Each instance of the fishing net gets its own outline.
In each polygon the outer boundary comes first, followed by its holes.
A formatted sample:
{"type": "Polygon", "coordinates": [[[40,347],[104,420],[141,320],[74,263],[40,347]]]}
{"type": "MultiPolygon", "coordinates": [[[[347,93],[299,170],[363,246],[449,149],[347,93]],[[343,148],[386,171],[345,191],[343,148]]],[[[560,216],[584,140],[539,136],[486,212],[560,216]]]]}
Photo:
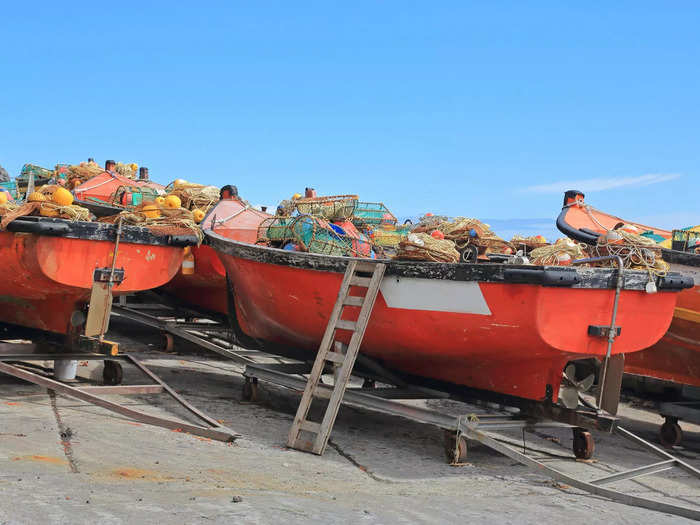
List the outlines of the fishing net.
{"type": "MultiPolygon", "coordinates": [[[[647,270],[650,276],[664,276],[669,269],[669,265],[663,259],[660,246],[651,239],[637,234],[618,229],[599,236],[597,244],[591,249],[593,256],[620,256],[626,268],[647,270]]],[[[604,261],[597,266],[614,266],[614,261],[604,261]]]]}
{"type": "Polygon", "coordinates": [[[482,222],[477,219],[458,217],[451,221],[445,221],[436,228],[443,233],[446,239],[454,241],[457,249],[464,250],[469,245],[473,245],[477,247],[479,254],[490,253],[504,253],[509,254],[514,252],[513,246],[509,243],[501,238],[492,231],[489,225],[482,222]]]}
{"type": "Polygon", "coordinates": [[[460,255],[456,249],[453,241],[445,239],[436,239],[425,233],[410,233],[406,238],[400,242],[398,252],[394,259],[401,260],[412,260],[455,263],[459,261],[460,255]]]}
{"type": "Polygon", "coordinates": [[[516,234],[512,238],[509,242],[516,252],[521,251],[526,254],[527,254],[536,249],[545,247],[550,245],[543,236],[539,235],[526,237],[516,234]]]}
{"type": "Polygon", "coordinates": [[[327,220],[346,220],[352,218],[358,203],[358,195],[339,195],[334,196],[307,198],[296,199],[292,201],[299,213],[303,215],[310,215],[327,220]]]}
{"type": "Polygon", "coordinates": [[[88,180],[106,171],[94,162],[82,162],[77,165],[72,165],[67,167],[67,186],[69,189],[73,189],[88,180]]]}
{"type": "Polygon", "coordinates": [[[19,206],[15,205],[11,207],[4,205],[6,210],[2,215],[2,221],[0,221],[0,230],[5,230],[8,224],[19,217],[40,215],[40,216],[66,219],[72,221],[91,221],[91,216],[89,210],[76,205],[62,206],[52,202],[41,201],[43,202],[27,202],[19,206]]]}
{"type": "Polygon", "coordinates": [[[383,203],[358,202],[355,208],[352,220],[358,227],[375,226],[396,226],[398,222],[397,218],[393,215],[383,203]]]}
{"type": "Polygon", "coordinates": [[[205,212],[220,200],[219,188],[212,186],[204,186],[199,184],[189,183],[184,184],[180,184],[169,191],[169,194],[178,196],[182,202],[182,207],[190,210],[199,209],[205,212]]]}
{"type": "Polygon", "coordinates": [[[138,169],[138,165],[134,163],[127,164],[125,163],[117,162],[115,167],[115,171],[120,175],[127,178],[135,179],[137,174],[138,169]]]}
{"type": "Polygon", "coordinates": [[[302,251],[326,255],[361,257],[366,257],[371,251],[371,246],[365,241],[345,235],[342,228],[330,224],[324,220],[310,215],[301,215],[293,218],[276,216],[263,220],[258,229],[258,243],[283,247],[290,243],[302,251]]]}
{"type": "Polygon", "coordinates": [[[410,232],[410,227],[406,227],[393,229],[389,229],[381,227],[369,230],[369,235],[375,245],[387,248],[397,249],[401,241],[405,239],[410,232]]]}
{"type": "Polygon", "coordinates": [[[156,235],[164,236],[169,235],[196,235],[199,244],[203,241],[204,237],[202,230],[195,222],[192,212],[183,208],[159,208],[152,203],[144,203],[132,209],[123,211],[118,214],[98,219],[99,222],[116,223],[121,217],[123,224],[144,227],[156,235]]]}
{"type": "Polygon", "coordinates": [[[531,264],[547,266],[552,265],[568,265],[572,260],[585,258],[589,257],[586,245],[581,244],[566,238],[558,239],[553,245],[548,245],[533,249],[529,255],[531,264]]]}
{"type": "Polygon", "coordinates": [[[411,231],[414,233],[429,233],[434,230],[438,228],[441,224],[448,221],[448,217],[444,216],[438,216],[430,214],[427,214],[419,218],[419,223],[413,227],[411,231]]]}

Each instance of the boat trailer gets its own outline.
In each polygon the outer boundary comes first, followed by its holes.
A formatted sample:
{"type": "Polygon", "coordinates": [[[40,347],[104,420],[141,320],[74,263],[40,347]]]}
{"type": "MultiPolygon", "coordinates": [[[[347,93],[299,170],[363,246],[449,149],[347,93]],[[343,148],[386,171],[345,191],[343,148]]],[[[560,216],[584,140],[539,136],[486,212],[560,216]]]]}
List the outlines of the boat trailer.
{"type": "Polygon", "coordinates": [[[142,423],[187,433],[220,441],[231,442],[241,435],[222,425],[189,403],[158,376],[133,356],[119,353],[116,343],[81,338],[81,349],[72,352],[66,352],[62,345],[52,345],[48,343],[0,343],[0,373],[14,377],[46,388],[50,391],[90,403],[142,423]],[[204,424],[198,425],[176,419],[172,419],[145,413],[104,398],[102,395],[160,394],[165,392],[204,424]],[[77,377],[67,382],[51,378],[51,373],[41,363],[51,360],[54,364],[54,376],[59,375],[57,362],[76,361],[86,367],[90,361],[104,361],[103,385],[88,384],[77,377]],[[123,371],[120,362],[132,365],[150,380],[149,384],[121,385],[123,371]],[[104,352],[81,350],[87,347],[98,349],[108,349],[104,352]]]}
{"type": "MultiPolygon", "coordinates": [[[[612,484],[661,473],[676,468],[700,480],[700,470],[618,425],[618,419],[603,412],[588,409],[577,411],[554,406],[533,413],[504,405],[484,404],[482,399],[455,398],[452,393],[406,382],[359,352],[355,357],[358,364],[351,376],[360,380],[362,386],[345,388],[352,382],[349,375],[338,398],[339,403],[400,417],[441,428],[445,431],[445,450],[450,464],[461,465],[466,460],[470,443],[478,442],[554,480],[589,493],[621,503],[700,520],[700,509],[647,498],[608,487],[612,484]],[[570,428],[573,433],[573,460],[586,464],[595,447],[588,427],[611,433],[630,441],[660,460],[643,466],[610,474],[593,480],[583,480],[555,468],[529,455],[524,444],[510,441],[494,432],[516,429],[528,432],[548,428],[570,428]],[[407,404],[403,400],[456,399],[469,404],[470,413],[458,417],[428,408],[407,404]]],[[[313,363],[287,359],[261,351],[242,349],[231,343],[231,329],[225,324],[214,320],[208,314],[159,304],[157,299],[150,303],[115,304],[111,313],[154,328],[164,333],[164,347],[172,351],[172,337],[181,338],[203,349],[211,351],[245,366],[244,371],[243,399],[257,401],[260,381],[303,393],[313,372],[313,363]]],[[[319,368],[315,396],[330,400],[339,374],[340,355],[330,357],[338,362],[331,362],[319,368]]],[[[320,425],[306,420],[301,430],[321,431],[320,425]]],[[[327,351],[343,355],[349,349],[344,345],[327,351]]],[[[330,434],[332,424],[325,430],[330,434]]]]}

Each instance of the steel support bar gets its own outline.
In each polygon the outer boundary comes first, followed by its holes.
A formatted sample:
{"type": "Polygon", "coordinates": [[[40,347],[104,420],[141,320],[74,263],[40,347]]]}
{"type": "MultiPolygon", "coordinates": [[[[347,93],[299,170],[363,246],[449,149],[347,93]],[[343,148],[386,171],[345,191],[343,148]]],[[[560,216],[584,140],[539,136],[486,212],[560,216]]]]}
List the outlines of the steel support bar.
{"type": "Polygon", "coordinates": [[[0,361],[0,372],[19,378],[55,391],[61,394],[76,398],[101,407],[140,422],[173,430],[177,430],[204,437],[226,442],[234,441],[239,435],[228,430],[222,430],[218,428],[207,428],[180,421],[147,414],[132,409],[107,400],[79,389],[33,373],[0,361]]]}
{"type": "Polygon", "coordinates": [[[163,331],[170,333],[206,349],[219,354],[232,360],[245,364],[253,362],[250,358],[215,344],[203,337],[192,334],[188,330],[178,327],[176,323],[163,321],[151,315],[136,311],[128,307],[114,305],[112,311],[120,316],[141,324],[163,331]]]}
{"type": "Polygon", "coordinates": [[[117,394],[121,395],[140,394],[158,394],[164,391],[163,387],[157,384],[155,385],[128,385],[106,386],[80,386],[74,387],[78,390],[92,394],[117,394]]]}
{"type": "Polygon", "coordinates": [[[611,475],[596,479],[590,482],[595,485],[601,485],[634,478],[657,473],[674,468],[675,460],[666,460],[664,461],[616,473],[611,475]]]}
{"type": "Polygon", "coordinates": [[[662,449],[634,434],[620,427],[616,427],[615,433],[635,443],[641,447],[649,451],[666,460],[673,460],[676,466],[677,466],[700,480],[700,471],[689,464],[674,456],[662,449]]]}
{"type": "MultiPolygon", "coordinates": [[[[433,425],[446,430],[458,430],[458,417],[423,408],[401,403],[390,399],[376,397],[365,391],[359,392],[355,389],[347,389],[344,396],[343,402],[347,404],[394,415],[433,425]]],[[[265,365],[248,365],[243,373],[245,377],[254,378],[298,391],[302,391],[306,384],[306,380],[273,370],[267,369],[265,365]]],[[[571,425],[546,421],[533,422],[529,420],[519,419],[516,415],[512,416],[504,415],[501,420],[496,421],[484,414],[484,424],[491,429],[521,428],[525,427],[530,428],[568,427],[571,425]]],[[[333,389],[325,385],[319,385],[320,392],[330,393],[333,389]]],[[[483,414],[474,414],[479,419],[483,414]]]]}
{"type": "Polygon", "coordinates": [[[492,437],[477,429],[467,428],[463,430],[468,438],[476,440],[514,460],[539,472],[547,475],[554,479],[584,491],[607,498],[614,501],[630,505],[680,516],[695,520],[700,520],[700,508],[696,509],[649,499],[625,493],[576,479],[569,475],[548,466],[496,440],[492,437]]]}

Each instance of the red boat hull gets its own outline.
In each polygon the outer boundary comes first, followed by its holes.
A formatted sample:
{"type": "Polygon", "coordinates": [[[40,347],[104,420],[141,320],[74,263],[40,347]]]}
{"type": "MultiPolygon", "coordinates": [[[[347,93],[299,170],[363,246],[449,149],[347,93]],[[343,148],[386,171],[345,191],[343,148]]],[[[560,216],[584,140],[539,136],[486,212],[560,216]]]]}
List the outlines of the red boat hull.
{"type": "MultiPolygon", "coordinates": [[[[625,371],[632,374],[685,384],[700,386],[700,286],[682,291],[679,295],[674,317],[668,332],[658,343],[640,352],[627,356],[625,362],[625,371]]],[[[618,224],[622,223],[635,225],[640,231],[652,231],[663,238],[670,238],[670,231],[628,221],[600,211],[583,202],[583,196],[579,194],[578,202],[572,201],[562,211],[557,223],[564,223],[564,231],[567,225],[577,230],[585,229],[602,234],[607,229],[612,229],[618,224]]],[[[700,270],[698,266],[679,265],[671,262],[671,270],[692,276],[696,283],[700,283],[700,270]]],[[[682,254],[688,258],[699,260],[700,256],[689,254],[682,254]]],[[[670,250],[664,254],[674,254],[670,250]]]]}
{"type": "MultiPolygon", "coordinates": [[[[180,273],[163,288],[166,293],[183,304],[199,309],[226,316],[228,308],[228,300],[226,280],[226,271],[215,251],[205,245],[192,248],[195,265],[195,270],[193,274],[180,273]]],[[[231,239],[254,244],[258,237],[257,233],[259,224],[271,215],[248,207],[243,201],[236,199],[227,199],[221,201],[210,210],[200,225],[204,228],[210,227],[213,220],[217,220],[217,232],[231,239]]]]}
{"type": "MultiPolygon", "coordinates": [[[[107,268],[111,266],[114,249],[114,242],[86,239],[45,236],[28,233],[14,233],[6,231],[0,233],[0,273],[3,277],[0,281],[0,321],[36,329],[64,334],[71,331],[71,318],[74,312],[82,311],[89,299],[95,268],[107,268]]],[[[154,288],[168,282],[179,270],[183,257],[183,248],[174,246],[121,243],[118,251],[116,268],[123,268],[125,275],[123,282],[114,286],[113,293],[117,295],[154,288]]]]}
{"type": "MultiPolygon", "coordinates": [[[[540,285],[416,278],[388,274],[384,279],[362,345],[362,351],[394,369],[421,377],[534,400],[557,399],[563,367],[571,360],[605,356],[606,340],[588,335],[588,325],[609,325],[615,290],[601,289],[544,287],[540,285]]],[[[342,270],[327,271],[273,263],[281,250],[251,247],[255,254],[239,255],[226,248],[227,243],[220,239],[212,241],[232,282],[238,323],[245,334],[265,341],[315,352],[323,335],[343,277],[342,270]]],[[[668,328],[677,294],[664,292],[651,295],[640,291],[624,290],[620,300],[618,324],[624,327],[613,347],[613,353],[637,351],[656,342],[668,328]]],[[[312,267],[319,256],[303,254],[308,257],[312,267]]]]}

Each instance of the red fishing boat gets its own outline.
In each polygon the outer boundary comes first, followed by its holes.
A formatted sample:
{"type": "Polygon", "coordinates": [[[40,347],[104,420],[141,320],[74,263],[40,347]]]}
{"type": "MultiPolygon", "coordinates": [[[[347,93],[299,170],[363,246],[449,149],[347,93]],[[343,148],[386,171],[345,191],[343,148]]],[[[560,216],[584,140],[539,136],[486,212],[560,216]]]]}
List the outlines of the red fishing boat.
{"type": "Polygon", "coordinates": [[[156,235],[145,228],[94,222],[71,221],[58,218],[26,216],[14,219],[0,235],[0,272],[3,277],[0,281],[0,321],[7,323],[60,334],[78,334],[85,321],[85,311],[94,281],[104,281],[111,276],[113,294],[118,295],[155,288],[171,280],[180,269],[183,258],[183,247],[197,243],[195,235],[156,235]]]}
{"type": "MultiPolygon", "coordinates": [[[[700,386],[700,285],[680,292],[671,324],[668,330],[658,343],[640,352],[625,357],[625,372],[632,374],[696,386],[700,386]]],[[[583,194],[577,191],[568,191],[565,195],[564,206],[557,220],[557,226],[562,233],[577,241],[595,245],[599,236],[611,230],[629,225],[635,227],[639,233],[647,233],[665,239],[670,239],[673,232],[625,220],[598,210],[586,203],[583,194]]],[[[670,266],[671,270],[693,278],[696,283],[700,283],[700,255],[665,248],[661,250],[663,258],[670,266]]]]}
{"type": "Polygon", "coordinates": [[[82,204],[121,206],[119,207],[135,206],[149,200],[153,200],[158,194],[164,193],[164,186],[149,180],[142,180],[132,179],[113,172],[104,171],[104,172],[89,179],[73,189],[76,199],[82,204]]]}
{"type": "MultiPolygon", "coordinates": [[[[226,271],[215,251],[204,243],[192,248],[193,266],[193,273],[180,273],[162,289],[165,293],[175,298],[179,302],[215,314],[226,315],[228,310],[228,300],[226,278],[226,271]]],[[[221,199],[209,212],[200,225],[204,229],[216,228],[217,232],[221,235],[234,240],[254,244],[257,239],[258,227],[262,221],[272,216],[264,212],[257,210],[238,197],[221,199]]]]}
{"type": "MultiPolygon", "coordinates": [[[[506,264],[459,264],[386,260],[387,267],[362,344],[362,352],[396,372],[415,378],[477,392],[528,400],[557,402],[564,367],[572,361],[606,356],[606,339],[595,336],[595,327],[609,326],[615,295],[616,270],[600,268],[521,266],[506,264]]],[[[351,258],[290,251],[243,243],[225,237],[217,228],[204,230],[208,243],[218,254],[229,277],[234,306],[229,313],[243,341],[257,341],[269,352],[292,354],[300,350],[308,356],[317,350],[333,308],[346,267],[351,258]]],[[[677,279],[657,278],[660,293],[646,294],[647,273],[625,270],[616,325],[624,327],[613,345],[612,354],[638,351],[655,343],[667,331],[676,301],[677,279]]],[[[350,306],[345,313],[357,315],[350,306]]]]}

